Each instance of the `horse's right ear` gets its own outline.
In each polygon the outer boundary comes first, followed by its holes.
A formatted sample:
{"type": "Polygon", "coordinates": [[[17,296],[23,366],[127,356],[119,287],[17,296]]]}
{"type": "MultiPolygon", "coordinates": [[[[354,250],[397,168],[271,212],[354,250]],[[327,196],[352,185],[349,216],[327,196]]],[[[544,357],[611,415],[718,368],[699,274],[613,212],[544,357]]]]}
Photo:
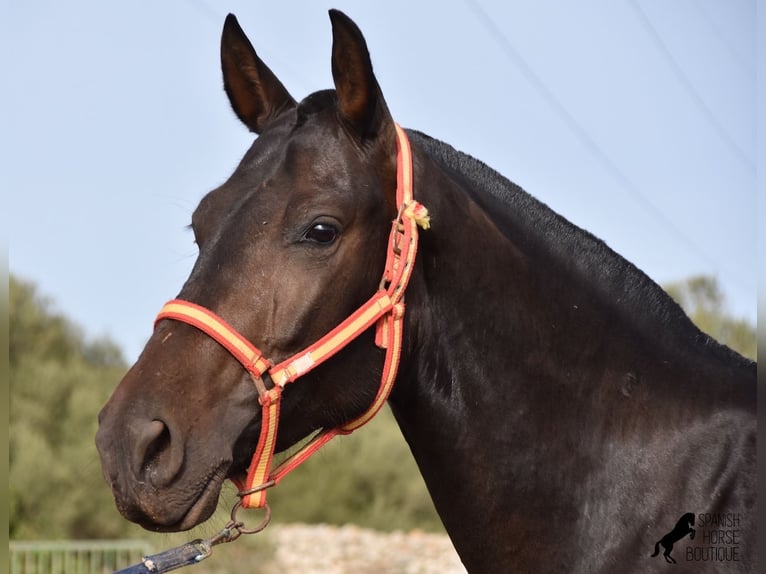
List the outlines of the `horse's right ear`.
{"type": "Polygon", "coordinates": [[[282,84],[258,56],[233,14],[228,14],[224,24],[221,41],[221,62],[225,89],[233,109],[242,122],[252,131],[259,134],[271,121],[287,110],[294,107],[296,103],[282,84]]]}

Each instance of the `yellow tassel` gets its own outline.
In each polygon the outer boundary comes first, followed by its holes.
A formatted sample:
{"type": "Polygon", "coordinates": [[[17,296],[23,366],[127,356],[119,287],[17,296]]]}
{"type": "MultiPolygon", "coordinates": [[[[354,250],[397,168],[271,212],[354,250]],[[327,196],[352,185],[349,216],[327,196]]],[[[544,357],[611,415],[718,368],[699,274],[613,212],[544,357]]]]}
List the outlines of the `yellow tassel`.
{"type": "Polygon", "coordinates": [[[426,230],[430,228],[430,217],[427,208],[417,201],[411,201],[406,207],[403,214],[415,220],[416,224],[423,229],[426,230]]]}

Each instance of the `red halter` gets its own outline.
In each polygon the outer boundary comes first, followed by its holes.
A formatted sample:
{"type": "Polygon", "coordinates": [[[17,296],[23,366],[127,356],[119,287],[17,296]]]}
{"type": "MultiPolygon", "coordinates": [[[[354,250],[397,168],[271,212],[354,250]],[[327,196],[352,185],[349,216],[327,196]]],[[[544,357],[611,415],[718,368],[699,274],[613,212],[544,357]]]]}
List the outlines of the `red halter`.
{"type": "Polygon", "coordinates": [[[183,300],[172,300],[162,308],[155,321],[155,326],[161,319],[171,319],[183,322],[202,330],[229,351],[243,366],[254,381],[262,408],[262,420],[259,440],[244,481],[235,480],[244,507],[263,507],[266,502],[266,489],[273,486],[335,436],[350,433],[365,424],[377,414],[389,396],[397,373],[401,351],[404,308],[403,298],[415,261],[418,239],[418,226],[429,229],[429,218],[426,208],[413,199],[412,153],[406,133],[396,124],[397,142],[397,203],[399,212],[390,232],[385,270],[378,291],[353,314],[311,346],[276,365],[263,356],[261,352],[221,318],[205,308],[183,300]],[[376,325],[376,345],[387,350],[379,389],[376,398],[366,412],[356,419],[338,428],[321,431],[302,448],[275,468],[271,468],[276,443],[281,395],[284,387],[328,359],[373,325],[376,325]],[[267,389],[262,378],[266,372],[274,383],[273,388],[267,389]]]}

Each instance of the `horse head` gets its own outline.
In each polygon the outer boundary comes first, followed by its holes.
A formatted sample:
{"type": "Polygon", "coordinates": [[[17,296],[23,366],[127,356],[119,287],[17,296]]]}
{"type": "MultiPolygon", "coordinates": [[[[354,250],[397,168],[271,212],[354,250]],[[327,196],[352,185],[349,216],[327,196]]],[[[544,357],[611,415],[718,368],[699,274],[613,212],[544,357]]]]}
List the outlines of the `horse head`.
{"type": "MultiPolygon", "coordinates": [[[[221,59],[225,91],[238,118],[258,136],[230,178],[204,197],[192,215],[191,227],[200,253],[178,298],[212,310],[276,363],[313,343],[357,308],[377,289],[384,266],[389,229],[396,214],[396,130],[373,73],[365,41],[356,25],[340,12],[332,11],[332,71],[335,89],[314,93],[298,104],[258,56],[232,14],[226,20],[221,39],[221,59]]],[[[118,509],[127,518],[153,531],[190,529],[213,514],[225,478],[237,478],[245,471],[258,438],[261,420],[257,391],[246,371],[222,346],[199,330],[183,322],[160,320],[141,354],[101,412],[96,440],[105,476],[112,488],[118,509]]],[[[314,431],[343,424],[362,413],[374,399],[381,370],[381,355],[369,332],[350,344],[341,361],[329,361],[285,389],[276,450],[283,450],[314,431]]]]}
{"type": "Polygon", "coordinates": [[[689,513],[685,513],[679,521],[678,526],[682,526],[686,528],[686,529],[693,528],[695,524],[695,514],[690,512],[689,513]]]}

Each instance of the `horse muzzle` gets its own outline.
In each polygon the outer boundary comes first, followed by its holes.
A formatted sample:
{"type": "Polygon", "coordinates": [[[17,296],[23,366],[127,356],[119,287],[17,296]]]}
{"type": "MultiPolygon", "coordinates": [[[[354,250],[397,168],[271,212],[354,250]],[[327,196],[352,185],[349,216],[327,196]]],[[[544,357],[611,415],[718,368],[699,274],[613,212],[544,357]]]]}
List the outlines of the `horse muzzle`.
{"type": "Polygon", "coordinates": [[[113,412],[109,404],[102,410],[96,440],[104,476],[111,488],[117,508],[125,518],[153,531],[169,531],[186,530],[207,519],[214,511],[229,464],[222,460],[199,467],[208,469],[200,476],[189,476],[187,463],[187,442],[172,422],[159,419],[113,412]]]}

